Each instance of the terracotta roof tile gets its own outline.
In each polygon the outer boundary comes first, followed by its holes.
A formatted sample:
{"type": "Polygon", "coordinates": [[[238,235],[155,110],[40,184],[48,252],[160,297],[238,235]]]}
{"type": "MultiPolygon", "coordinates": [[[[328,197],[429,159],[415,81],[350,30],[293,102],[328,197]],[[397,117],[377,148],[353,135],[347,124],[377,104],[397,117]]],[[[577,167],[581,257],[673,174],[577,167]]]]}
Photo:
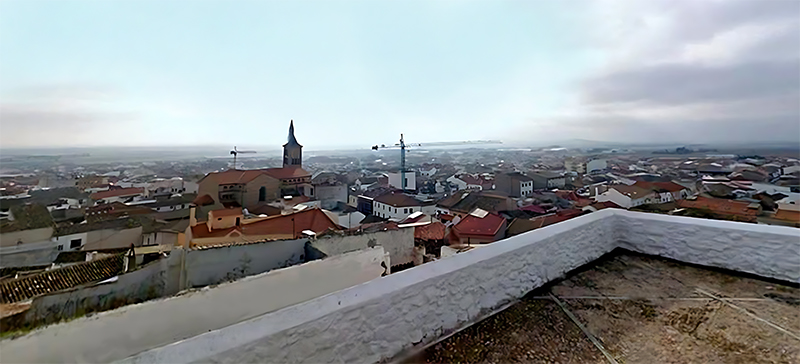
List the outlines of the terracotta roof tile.
{"type": "Polygon", "coordinates": [[[800,211],[794,210],[778,209],[773,216],[774,219],[788,221],[796,223],[800,223],[800,211]]]}
{"type": "Polygon", "coordinates": [[[489,212],[485,217],[481,218],[472,215],[468,215],[462,219],[459,223],[454,226],[454,229],[457,235],[462,236],[470,235],[493,236],[502,228],[505,222],[505,218],[489,212]]]}
{"type": "Polygon", "coordinates": [[[277,179],[301,178],[306,177],[311,177],[311,174],[300,167],[288,167],[284,168],[274,168],[264,169],[263,172],[277,179]]]}
{"type": "Polygon", "coordinates": [[[684,208],[690,208],[710,210],[711,212],[722,215],[735,215],[749,217],[754,217],[758,215],[759,210],[755,208],[750,208],[750,203],[746,202],[736,201],[717,198],[710,198],[699,196],[694,199],[678,200],[678,206],[684,208]]]}
{"type": "Polygon", "coordinates": [[[210,211],[209,214],[213,214],[213,216],[217,218],[220,217],[235,216],[244,214],[241,208],[227,208],[225,209],[219,209],[210,211]]]}
{"type": "Polygon", "coordinates": [[[35,275],[0,282],[0,303],[10,303],[27,300],[34,297],[75,287],[80,285],[103,280],[116,276],[122,272],[123,267],[124,253],[112,256],[48,271],[35,275]]]}
{"type": "Polygon", "coordinates": [[[414,234],[415,239],[428,240],[441,240],[445,239],[446,235],[446,229],[445,225],[440,222],[436,221],[429,224],[421,226],[416,226],[414,234]]]}
{"type": "Polygon", "coordinates": [[[209,230],[206,224],[199,224],[192,227],[192,235],[196,238],[221,237],[226,236],[232,232],[237,231],[245,236],[263,236],[267,235],[282,236],[299,236],[303,230],[310,230],[316,233],[320,233],[330,229],[338,230],[339,226],[326,214],[321,209],[313,208],[290,214],[269,217],[257,222],[246,224],[236,227],[209,230]]]}

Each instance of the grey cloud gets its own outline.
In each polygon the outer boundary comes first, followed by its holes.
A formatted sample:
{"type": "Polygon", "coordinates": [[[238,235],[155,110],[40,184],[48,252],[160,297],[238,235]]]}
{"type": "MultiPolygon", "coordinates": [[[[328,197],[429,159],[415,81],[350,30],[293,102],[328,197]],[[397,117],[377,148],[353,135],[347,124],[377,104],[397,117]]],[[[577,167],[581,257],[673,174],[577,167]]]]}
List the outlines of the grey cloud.
{"type": "MultiPolygon", "coordinates": [[[[617,138],[627,140],[684,140],[693,138],[710,141],[758,139],[800,140],[800,2],[794,0],[713,2],[697,1],[669,3],[670,8],[659,9],[676,24],[665,33],[654,35],[653,42],[658,42],[650,54],[641,54],[642,59],[631,59],[583,81],[579,89],[585,113],[581,118],[563,121],[574,130],[597,134],[599,125],[613,126],[617,138]],[[744,26],[755,26],[768,32],[753,36],[737,46],[747,45],[746,49],[719,49],[724,43],[713,43],[711,52],[721,52],[723,56],[710,62],[690,59],[682,53],[689,44],[695,45],[708,43],[718,35],[740,29],[744,26]]],[[[642,14],[642,19],[653,14],[642,14]]]]}
{"type": "Polygon", "coordinates": [[[690,0],[677,1],[671,0],[660,3],[660,10],[664,11],[672,17],[680,22],[680,26],[676,28],[673,37],[685,41],[696,41],[710,38],[721,30],[734,28],[739,26],[756,24],[771,23],[778,21],[797,20],[800,13],[800,2],[793,0],[738,0],[716,1],[690,0]]]}
{"type": "Polygon", "coordinates": [[[584,96],[587,103],[648,102],[658,104],[672,104],[736,100],[747,98],[786,94],[800,92],[800,60],[765,61],[717,66],[708,66],[689,64],[666,64],[620,71],[604,75],[587,81],[584,85],[585,91],[584,96]]]}

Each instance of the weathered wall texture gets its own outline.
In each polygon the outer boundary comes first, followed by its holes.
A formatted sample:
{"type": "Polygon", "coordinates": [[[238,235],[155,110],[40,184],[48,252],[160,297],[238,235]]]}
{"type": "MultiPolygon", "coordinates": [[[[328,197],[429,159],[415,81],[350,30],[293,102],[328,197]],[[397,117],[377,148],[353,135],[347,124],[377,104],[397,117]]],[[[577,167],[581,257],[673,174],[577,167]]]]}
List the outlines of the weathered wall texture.
{"type": "Polygon", "coordinates": [[[385,251],[389,253],[392,266],[393,265],[405,264],[413,261],[414,251],[414,228],[404,228],[404,229],[384,231],[358,235],[341,236],[337,235],[326,235],[310,243],[313,247],[329,256],[331,256],[375,246],[382,246],[385,251]]]}
{"type": "Polygon", "coordinates": [[[178,259],[173,258],[171,263],[168,257],[153,263],[139,270],[118,276],[116,281],[85,288],[76,288],[66,291],[34,298],[29,309],[19,314],[2,319],[2,330],[11,330],[26,327],[32,327],[49,324],[89,313],[109,310],[119,307],[177,293],[169,282],[168,275],[170,263],[174,265],[179,263],[178,259]]]}
{"type": "Polygon", "coordinates": [[[298,239],[296,240],[284,240],[200,250],[189,250],[186,255],[187,288],[217,284],[269,271],[273,269],[288,267],[305,261],[304,248],[307,239],[298,239]]]}
{"type": "Polygon", "coordinates": [[[108,249],[125,248],[132,246],[130,245],[139,246],[142,244],[142,227],[136,227],[134,228],[118,230],[110,229],[89,231],[87,234],[87,240],[82,250],[88,250],[108,249]]]}
{"type": "Polygon", "coordinates": [[[150,351],[130,360],[134,362],[189,362],[193,361],[216,362],[374,362],[391,357],[416,343],[425,343],[475,320],[496,308],[517,298],[568,271],[595,259],[613,248],[612,226],[602,219],[605,214],[598,213],[537,230],[535,234],[524,234],[496,243],[490,248],[478,249],[378,279],[217,331],[213,331],[184,341],[179,344],[150,351]]]}
{"type": "Polygon", "coordinates": [[[425,344],[480,318],[536,288],[621,246],[630,249],[700,264],[706,264],[800,282],[796,261],[800,245],[800,230],[787,228],[640,213],[607,209],[526,233],[457,255],[377,279],[383,268],[370,259],[374,271],[364,265],[324,264],[359,252],[351,253],[271,272],[179,297],[131,306],[67,324],[52,326],[20,339],[0,341],[4,362],[90,361],[102,362],[128,357],[125,362],[374,362],[393,357],[416,344],[425,344]],[[372,272],[363,276],[349,276],[360,269],[372,272]],[[334,286],[349,278],[348,285],[334,286]]]}
{"type": "Polygon", "coordinates": [[[615,217],[619,234],[617,238],[618,246],[638,252],[670,258],[685,262],[756,274],[762,276],[800,283],[800,232],[797,228],[739,223],[726,221],[630,212],[619,210],[615,217]]]}
{"type": "Polygon", "coordinates": [[[53,232],[53,228],[49,227],[44,228],[23,230],[0,234],[0,247],[9,247],[40,242],[49,241],[53,232]],[[17,243],[21,242],[21,244],[17,243]]]}
{"type": "Polygon", "coordinates": [[[384,270],[381,264],[385,254],[381,247],[350,253],[245,278],[210,289],[194,290],[178,296],[123,307],[114,311],[100,313],[65,323],[50,326],[18,339],[0,341],[0,351],[3,363],[51,363],[68,362],[99,363],[117,360],[154,348],[195,336],[209,331],[219,329],[289,306],[380,277],[384,270]]]}
{"type": "Polygon", "coordinates": [[[375,362],[392,357],[416,344],[424,344],[468,323],[537,287],[620,246],[625,248],[700,264],[711,265],[785,279],[797,282],[797,253],[800,249],[800,231],[785,228],[648,214],[608,209],[523,234],[431,264],[427,264],[306,302],[229,327],[201,335],[171,346],[149,351],[128,360],[132,362],[259,362],[375,362]]]}
{"type": "Polygon", "coordinates": [[[51,264],[57,257],[60,252],[57,249],[57,244],[48,241],[44,242],[24,245],[19,249],[15,249],[15,247],[10,247],[0,248],[0,267],[23,267],[45,265],[51,264]]]}

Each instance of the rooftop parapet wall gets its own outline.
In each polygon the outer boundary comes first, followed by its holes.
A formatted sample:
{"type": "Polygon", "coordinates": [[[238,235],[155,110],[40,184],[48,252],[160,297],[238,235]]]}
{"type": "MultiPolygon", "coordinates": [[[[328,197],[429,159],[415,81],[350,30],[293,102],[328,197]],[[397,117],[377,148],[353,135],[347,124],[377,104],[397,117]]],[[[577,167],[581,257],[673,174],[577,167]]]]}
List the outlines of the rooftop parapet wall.
{"type": "Polygon", "coordinates": [[[128,362],[251,362],[267,360],[274,362],[375,362],[391,358],[418,344],[424,344],[477,320],[534,289],[618,247],[693,263],[736,270],[800,283],[800,230],[789,228],[670,216],[607,209],[497,242],[491,245],[375,280],[244,322],[129,358],[128,362]]]}
{"type": "MultiPolygon", "coordinates": [[[[479,319],[530,291],[618,247],[695,263],[742,271],[800,283],[800,229],[660,215],[606,209],[594,213],[526,233],[432,263],[426,264],[342,290],[226,327],[141,353],[125,360],[131,362],[374,362],[394,357],[417,344],[425,344],[479,319]]],[[[125,324],[114,326],[127,331],[125,324]]]]}
{"type": "Polygon", "coordinates": [[[533,234],[524,234],[478,249],[375,280],[244,322],[129,358],[128,362],[190,362],[194,361],[233,362],[373,362],[392,357],[416,343],[426,343],[491,313],[495,309],[513,301],[530,291],[612,250],[615,245],[611,213],[595,213],[584,217],[538,230],[533,234]]]}
{"type": "Polygon", "coordinates": [[[614,210],[618,246],[629,250],[678,260],[684,262],[750,273],[765,277],[800,283],[800,229],[788,227],[761,225],[685,217],[643,213],[620,210],[614,210]]]}

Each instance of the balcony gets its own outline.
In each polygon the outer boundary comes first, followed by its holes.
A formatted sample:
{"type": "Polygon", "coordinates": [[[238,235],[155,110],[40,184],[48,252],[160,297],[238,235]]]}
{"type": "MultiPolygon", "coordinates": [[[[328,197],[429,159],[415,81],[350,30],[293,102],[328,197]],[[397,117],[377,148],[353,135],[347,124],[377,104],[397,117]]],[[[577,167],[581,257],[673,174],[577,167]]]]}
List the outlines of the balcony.
{"type": "MultiPolygon", "coordinates": [[[[472,327],[500,319],[537,295],[536,290],[573,272],[566,281],[557,282],[552,292],[568,297],[617,293],[613,291],[579,292],[564,291],[565,283],[581,274],[574,275],[575,270],[584,271],[604,267],[601,258],[618,248],[626,249],[634,259],[640,254],[667,258],[687,264],[733,271],[779,281],[795,296],[800,278],[800,229],[670,216],[607,209],[497,242],[490,245],[374,280],[266,314],[208,327],[207,333],[191,337],[175,336],[173,340],[132,352],[126,350],[149,333],[178,327],[182,324],[160,316],[158,303],[150,306],[151,314],[141,313],[127,325],[115,325],[107,330],[125,332],[126,342],[109,342],[101,332],[73,332],[84,339],[73,340],[72,345],[48,346],[47,342],[74,326],[74,322],[49,327],[32,335],[0,343],[4,360],[16,362],[30,361],[34,347],[47,347],[47,354],[38,349],[37,361],[68,361],[83,360],[91,362],[118,360],[131,363],[146,362],[374,362],[405,359],[431,344],[417,359],[423,360],[452,357],[456,352],[434,352],[438,346],[464,339],[472,327]],[[99,344],[118,351],[112,354],[87,349],[99,344]]],[[[660,287],[656,278],[665,279],[671,272],[657,267],[645,274],[626,272],[627,286],[660,287]]],[[[567,323],[555,307],[534,300],[527,313],[544,316],[567,323]]],[[[558,343],[559,335],[576,340],[582,338],[573,331],[533,333],[544,342],[558,343]]],[[[103,320],[105,315],[115,315],[115,320],[124,319],[126,313],[123,309],[80,320],[103,320]]],[[[599,275],[596,284],[599,289],[607,288],[610,277],[599,275]]],[[[235,305],[218,308],[231,317],[237,317],[235,305]]],[[[603,318],[585,323],[595,331],[603,318]]],[[[713,286],[714,282],[699,281],[698,286],[713,286]]],[[[203,312],[197,315],[214,316],[216,312],[203,312]]],[[[263,292],[265,298],[277,293],[263,292]]]]}

